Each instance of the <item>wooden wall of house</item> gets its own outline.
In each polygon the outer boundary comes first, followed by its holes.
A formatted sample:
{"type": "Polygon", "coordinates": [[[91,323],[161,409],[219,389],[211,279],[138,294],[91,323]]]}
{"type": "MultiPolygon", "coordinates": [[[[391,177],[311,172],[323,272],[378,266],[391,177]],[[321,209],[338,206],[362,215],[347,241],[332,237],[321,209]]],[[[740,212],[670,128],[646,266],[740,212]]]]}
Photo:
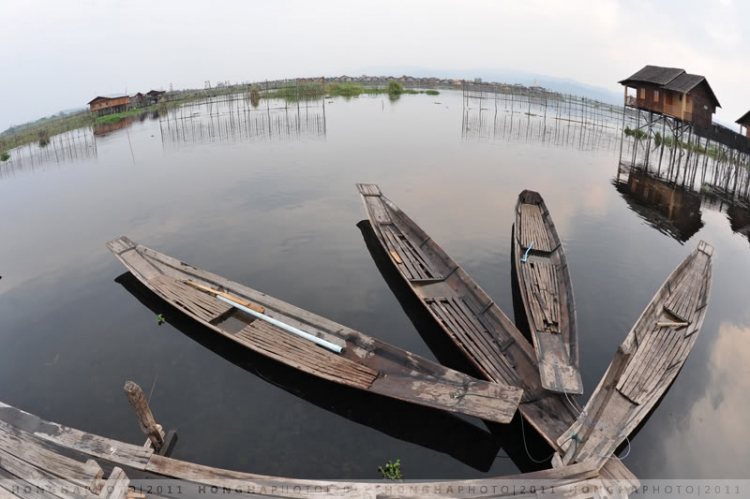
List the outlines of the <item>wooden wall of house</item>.
{"type": "Polygon", "coordinates": [[[90,105],[90,111],[97,111],[108,108],[112,107],[121,106],[126,106],[130,104],[130,97],[123,97],[115,99],[105,99],[95,102],[90,105]]]}
{"type": "Polygon", "coordinates": [[[637,107],[661,113],[663,111],[664,95],[664,91],[659,89],[659,87],[651,84],[639,83],[636,89],[636,103],[637,107]]]}
{"type": "MultiPolygon", "coordinates": [[[[712,122],[712,116],[715,111],[715,107],[712,100],[708,89],[705,82],[703,82],[688,93],[687,106],[689,106],[689,111],[686,106],[686,111],[691,113],[691,121],[701,126],[709,126],[712,122]]],[[[686,115],[684,119],[689,119],[686,115]]]]}

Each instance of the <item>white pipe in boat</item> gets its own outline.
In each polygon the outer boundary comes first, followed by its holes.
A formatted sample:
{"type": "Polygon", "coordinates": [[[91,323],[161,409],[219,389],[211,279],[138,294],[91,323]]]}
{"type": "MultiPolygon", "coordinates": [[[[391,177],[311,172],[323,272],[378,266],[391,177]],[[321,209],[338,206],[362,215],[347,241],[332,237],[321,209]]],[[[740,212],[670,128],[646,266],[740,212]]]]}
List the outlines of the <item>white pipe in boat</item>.
{"type": "Polygon", "coordinates": [[[255,311],[220,295],[216,295],[216,298],[231,305],[236,308],[257,318],[263,320],[288,332],[308,340],[334,352],[340,354],[343,352],[344,348],[336,344],[329,342],[311,334],[294,327],[286,324],[264,314],[255,311]]]}

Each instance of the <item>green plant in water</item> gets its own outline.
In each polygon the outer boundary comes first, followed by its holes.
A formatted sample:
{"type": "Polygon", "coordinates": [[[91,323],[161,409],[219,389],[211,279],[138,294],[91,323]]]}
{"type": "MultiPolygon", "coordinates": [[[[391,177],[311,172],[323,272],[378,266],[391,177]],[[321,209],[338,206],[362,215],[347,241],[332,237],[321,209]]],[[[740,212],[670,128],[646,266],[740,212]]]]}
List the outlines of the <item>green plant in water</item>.
{"type": "Polygon", "coordinates": [[[157,317],[157,321],[158,325],[162,325],[165,321],[163,314],[158,314],[157,317]]]}
{"type": "Polygon", "coordinates": [[[6,151],[2,151],[4,152],[0,153],[0,161],[5,162],[9,160],[10,158],[10,154],[6,151]]]}
{"type": "Polygon", "coordinates": [[[709,187],[705,185],[702,185],[700,189],[701,194],[708,194],[709,192],[709,187]]]}
{"type": "Polygon", "coordinates": [[[383,477],[383,478],[393,480],[402,480],[403,478],[401,471],[400,465],[400,459],[396,459],[396,461],[394,462],[390,460],[386,463],[384,467],[380,466],[378,467],[378,471],[380,471],[383,477]]]}
{"type": "Polygon", "coordinates": [[[391,95],[399,95],[404,92],[403,86],[397,81],[390,81],[388,85],[388,94],[391,95]]]}
{"type": "Polygon", "coordinates": [[[257,88],[253,88],[251,91],[249,96],[251,105],[255,108],[257,108],[260,102],[260,97],[261,99],[260,93],[257,88]]]}
{"type": "Polygon", "coordinates": [[[427,90],[425,93],[432,96],[439,95],[440,92],[436,90],[427,90]]]}

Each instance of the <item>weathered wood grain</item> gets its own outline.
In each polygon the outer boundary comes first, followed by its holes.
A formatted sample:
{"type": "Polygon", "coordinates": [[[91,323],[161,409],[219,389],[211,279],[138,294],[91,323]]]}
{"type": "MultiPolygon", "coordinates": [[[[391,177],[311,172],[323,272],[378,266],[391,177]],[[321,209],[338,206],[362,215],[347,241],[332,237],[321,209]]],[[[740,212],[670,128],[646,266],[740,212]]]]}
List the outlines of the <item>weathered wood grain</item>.
{"type": "Polygon", "coordinates": [[[614,360],[575,424],[557,440],[567,450],[563,463],[586,462],[598,465],[606,462],[612,452],[620,446],[628,435],[644,420],[667,390],[684,364],[696,340],[705,316],[711,289],[713,249],[704,241],[675,269],[653,298],[620,347],[614,360]],[[693,329],[672,327],[676,310],[693,329]],[[569,441],[571,433],[582,437],[581,442],[569,441]]]}
{"type": "MultiPolygon", "coordinates": [[[[574,401],[568,402],[564,394],[547,391],[542,384],[539,365],[534,349],[497,305],[457,263],[407,215],[384,196],[374,196],[380,199],[393,222],[413,243],[421,248],[433,267],[440,270],[444,280],[426,286],[415,284],[402,272],[405,283],[420,300],[436,322],[452,340],[469,361],[485,378],[494,382],[524,388],[524,395],[518,409],[529,424],[553,447],[557,446],[556,440],[576,422],[580,408],[574,401]],[[435,307],[434,300],[451,296],[462,301],[482,326],[481,334],[467,328],[461,329],[435,307]],[[492,349],[486,345],[496,345],[492,349]]],[[[640,482],[621,462],[613,458],[600,468],[600,476],[606,483],[627,482],[626,490],[631,491],[638,487],[640,482]]],[[[566,328],[564,310],[569,310],[568,319],[571,329],[576,327],[575,307],[570,279],[558,282],[561,298],[561,335],[566,328]]],[[[368,216],[375,232],[382,245],[387,248],[383,234],[368,211],[368,216]]],[[[578,355],[577,342],[570,338],[570,357],[577,362],[578,355]]],[[[567,261],[560,251],[559,272],[567,273],[567,261]]],[[[371,196],[364,185],[358,184],[359,194],[371,196]]],[[[556,232],[552,232],[556,247],[561,246],[556,232]]]]}
{"type": "Polygon", "coordinates": [[[566,255],[543,198],[537,192],[525,190],[519,196],[516,206],[516,215],[512,241],[517,280],[540,370],[541,381],[544,388],[566,394],[575,395],[583,393],[583,385],[579,370],[576,307],[566,255]],[[525,263],[521,258],[533,240],[532,255],[525,263]]]}
{"type": "MultiPolygon", "coordinates": [[[[124,237],[107,247],[120,249],[132,247],[117,256],[138,279],[172,305],[216,332],[244,346],[292,367],[330,381],[420,405],[461,413],[502,423],[509,423],[522,395],[522,389],[507,386],[498,391],[488,383],[449,369],[405,351],[251,289],[139,245],[124,237]],[[222,321],[230,315],[243,314],[213,296],[219,291],[263,308],[265,315],[343,347],[344,353],[336,355],[264,321],[249,319],[249,324],[240,331],[233,333],[222,328],[222,321]],[[447,398],[445,393],[461,393],[462,386],[483,386],[486,397],[464,397],[460,400],[447,398]]],[[[394,236],[393,242],[398,245],[400,257],[420,279],[429,279],[440,271],[424,264],[425,254],[410,242],[400,244],[394,236]]],[[[383,207],[383,213],[390,217],[383,207]]]]}

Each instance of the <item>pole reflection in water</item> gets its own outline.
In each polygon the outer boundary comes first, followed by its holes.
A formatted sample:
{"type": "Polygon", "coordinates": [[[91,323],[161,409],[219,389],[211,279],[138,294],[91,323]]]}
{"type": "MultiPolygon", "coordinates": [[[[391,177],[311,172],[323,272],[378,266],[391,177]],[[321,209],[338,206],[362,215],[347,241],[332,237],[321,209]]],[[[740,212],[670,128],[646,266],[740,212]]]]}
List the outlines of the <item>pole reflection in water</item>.
{"type": "Polygon", "coordinates": [[[462,137],[466,140],[503,141],[546,145],[552,147],[572,148],[585,151],[596,150],[615,150],[619,145],[619,124],[615,121],[585,121],[576,116],[568,114],[566,108],[556,108],[556,114],[548,114],[548,107],[529,100],[521,110],[486,107],[472,107],[465,107],[463,112],[462,137]]]}
{"type": "Polygon", "coordinates": [[[0,179],[11,178],[23,173],[33,173],[46,170],[50,166],[71,163],[81,163],[97,158],[97,146],[93,130],[90,126],[43,138],[39,142],[16,148],[9,151],[10,157],[8,161],[0,163],[0,179]]]}
{"type": "Polygon", "coordinates": [[[311,139],[324,139],[326,134],[325,107],[314,102],[289,102],[274,100],[273,107],[268,102],[266,106],[253,107],[244,97],[234,99],[210,100],[195,104],[188,104],[167,112],[160,122],[162,140],[165,150],[178,150],[195,145],[214,143],[225,144],[260,141],[281,141],[311,139]]]}

